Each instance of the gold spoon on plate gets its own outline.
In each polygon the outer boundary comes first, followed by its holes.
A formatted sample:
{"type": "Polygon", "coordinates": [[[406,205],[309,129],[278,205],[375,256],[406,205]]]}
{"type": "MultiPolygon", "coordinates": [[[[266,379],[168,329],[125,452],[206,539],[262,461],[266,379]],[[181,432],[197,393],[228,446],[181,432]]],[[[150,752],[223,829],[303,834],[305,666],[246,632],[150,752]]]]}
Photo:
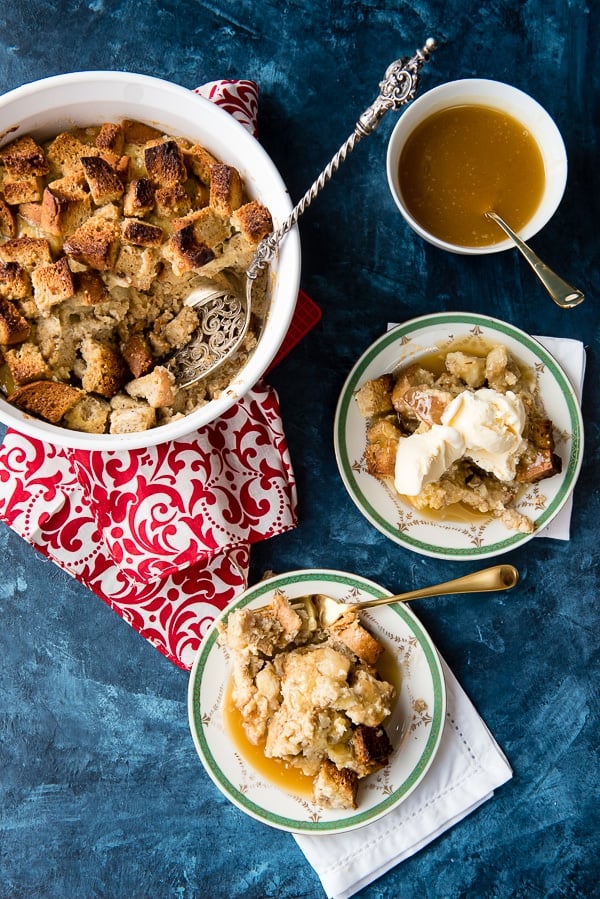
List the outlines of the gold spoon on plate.
{"type": "Polygon", "coordinates": [[[494,221],[509,237],[530,265],[553,300],[559,307],[567,309],[579,305],[585,298],[584,293],[578,289],[573,287],[549,268],[531,249],[506,223],[502,218],[492,211],[485,212],[486,217],[494,221]]]}
{"type": "Polygon", "coordinates": [[[446,582],[396,595],[352,603],[348,603],[323,594],[317,594],[290,600],[292,607],[300,614],[304,613],[317,626],[327,627],[349,610],[363,610],[399,602],[408,602],[416,599],[463,593],[501,591],[513,588],[519,580],[518,570],[513,565],[501,564],[467,574],[446,582]]]}

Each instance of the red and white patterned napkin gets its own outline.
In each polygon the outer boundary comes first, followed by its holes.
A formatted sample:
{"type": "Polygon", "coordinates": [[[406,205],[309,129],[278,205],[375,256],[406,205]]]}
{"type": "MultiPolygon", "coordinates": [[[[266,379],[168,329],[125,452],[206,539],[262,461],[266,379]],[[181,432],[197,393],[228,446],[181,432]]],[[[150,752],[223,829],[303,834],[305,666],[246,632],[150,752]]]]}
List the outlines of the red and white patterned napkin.
{"type": "MultiPolygon", "coordinates": [[[[0,518],[33,546],[89,588],[175,664],[189,670],[203,636],[219,611],[246,588],[251,544],[294,528],[297,522],[296,488],[276,392],[262,381],[219,419],[179,440],[140,450],[120,452],[92,452],[55,447],[10,429],[0,449],[0,518]]],[[[256,134],[257,86],[251,81],[220,81],[198,88],[196,92],[218,103],[256,134]]],[[[273,365],[320,319],[320,309],[301,291],[291,329],[273,365]]]]}

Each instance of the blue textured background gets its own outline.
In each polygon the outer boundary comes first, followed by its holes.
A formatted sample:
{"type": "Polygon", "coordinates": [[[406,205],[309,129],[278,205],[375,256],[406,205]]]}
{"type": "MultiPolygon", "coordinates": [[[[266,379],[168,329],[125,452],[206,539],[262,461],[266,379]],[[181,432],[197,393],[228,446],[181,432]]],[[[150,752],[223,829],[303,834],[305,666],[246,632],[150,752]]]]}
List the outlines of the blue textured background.
{"type": "MultiPolygon", "coordinates": [[[[584,305],[567,313],[556,309],[515,251],[480,258],[452,257],[425,245],[404,226],[387,191],[384,166],[386,143],[395,115],[360,146],[302,220],[303,287],[323,309],[323,321],[274,372],[299,488],[300,520],[297,530],[255,548],[252,579],[269,569],[326,566],[356,571],[395,590],[442,580],[475,566],[425,559],[397,547],[369,526],[347,497],[338,476],[331,442],[335,403],[349,368],[387,323],[425,312],[459,309],[490,313],[533,333],[574,336],[587,342],[588,362],[585,397],[586,446],[583,470],[575,494],[571,542],[536,539],[509,556],[523,574],[518,592],[498,596],[432,600],[417,606],[419,615],[514,766],[514,778],[489,802],[437,841],[360,893],[366,899],[433,897],[589,897],[598,893],[598,640],[599,264],[598,98],[600,29],[596,0],[452,0],[299,2],[232,0],[205,2],[13,2],[0,10],[0,91],[52,74],[84,69],[122,69],[164,77],[191,88],[215,77],[248,77],[260,83],[260,137],[298,199],[373,99],[386,66],[435,35],[441,45],[423,75],[423,89],[460,77],[495,77],[528,91],[550,111],[564,135],[571,170],[560,211],[531,244],[549,263],[588,293],[584,305]]],[[[187,679],[103,604],[2,526],[0,546],[0,897],[21,897],[252,897],[323,897],[322,887],[290,836],[256,823],[228,804],[204,774],[189,736],[186,713],[187,679]]]]}

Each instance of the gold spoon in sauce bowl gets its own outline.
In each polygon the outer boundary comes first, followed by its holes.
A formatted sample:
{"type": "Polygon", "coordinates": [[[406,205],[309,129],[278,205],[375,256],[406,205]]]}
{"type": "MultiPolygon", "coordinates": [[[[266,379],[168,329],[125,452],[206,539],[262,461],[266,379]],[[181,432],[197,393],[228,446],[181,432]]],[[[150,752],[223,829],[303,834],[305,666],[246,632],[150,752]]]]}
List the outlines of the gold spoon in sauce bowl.
{"type": "Polygon", "coordinates": [[[392,596],[352,603],[348,603],[323,594],[301,597],[290,601],[292,606],[299,613],[305,612],[309,618],[323,627],[328,627],[349,610],[363,610],[399,602],[408,602],[416,599],[463,593],[472,593],[510,590],[519,582],[519,572],[513,565],[501,564],[473,572],[464,576],[439,584],[392,596]]]}
{"type": "Polygon", "coordinates": [[[553,300],[559,307],[567,309],[572,308],[583,302],[585,296],[583,292],[572,286],[550,269],[531,249],[506,223],[495,211],[489,211],[485,213],[486,217],[494,221],[509,237],[530,265],[553,300]]]}

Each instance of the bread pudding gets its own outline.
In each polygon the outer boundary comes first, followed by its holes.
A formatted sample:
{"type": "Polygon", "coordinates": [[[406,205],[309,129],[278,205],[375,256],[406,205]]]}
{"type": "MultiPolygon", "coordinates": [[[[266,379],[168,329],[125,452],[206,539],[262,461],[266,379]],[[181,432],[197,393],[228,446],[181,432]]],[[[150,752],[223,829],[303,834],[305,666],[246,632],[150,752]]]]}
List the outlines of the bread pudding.
{"type": "Polygon", "coordinates": [[[318,806],[326,808],[356,808],[359,781],[387,764],[392,748],[382,724],[391,713],[395,687],[380,677],[376,665],[385,648],[361,623],[358,613],[350,607],[334,624],[324,628],[301,601],[290,601],[278,591],[268,606],[258,609],[235,609],[220,626],[219,642],[229,649],[232,664],[233,700],[249,743],[263,747],[265,757],[279,759],[313,778],[313,799],[318,806]]]}
{"type": "Polygon", "coordinates": [[[238,352],[217,371],[188,389],[179,389],[167,363],[172,354],[189,342],[200,323],[199,313],[184,300],[210,280],[229,288],[229,271],[244,273],[261,239],[273,229],[269,209],[248,198],[238,170],[215,157],[199,144],[169,135],[140,122],[129,120],[64,131],[42,144],[26,134],[0,148],[0,316],[1,388],[10,403],[51,423],[93,434],[138,432],[178,419],[220,395],[255,348],[268,303],[264,280],[256,286],[252,323],[238,352]]]}
{"type": "Polygon", "coordinates": [[[387,483],[417,510],[450,517],[458,508],[500,520],[510,530],[533,533],[534,523],[515,506],[526,486],[561,473],[562,461],[555,451],[552,421],[546,415],[533,373],[515,359],[503,344],[488,345],[468,339],[452,342],[438,352],[397,371],[366,382],[355,393],[356,402],[367,423],[365,461],[368,472],[387,483]]]}

